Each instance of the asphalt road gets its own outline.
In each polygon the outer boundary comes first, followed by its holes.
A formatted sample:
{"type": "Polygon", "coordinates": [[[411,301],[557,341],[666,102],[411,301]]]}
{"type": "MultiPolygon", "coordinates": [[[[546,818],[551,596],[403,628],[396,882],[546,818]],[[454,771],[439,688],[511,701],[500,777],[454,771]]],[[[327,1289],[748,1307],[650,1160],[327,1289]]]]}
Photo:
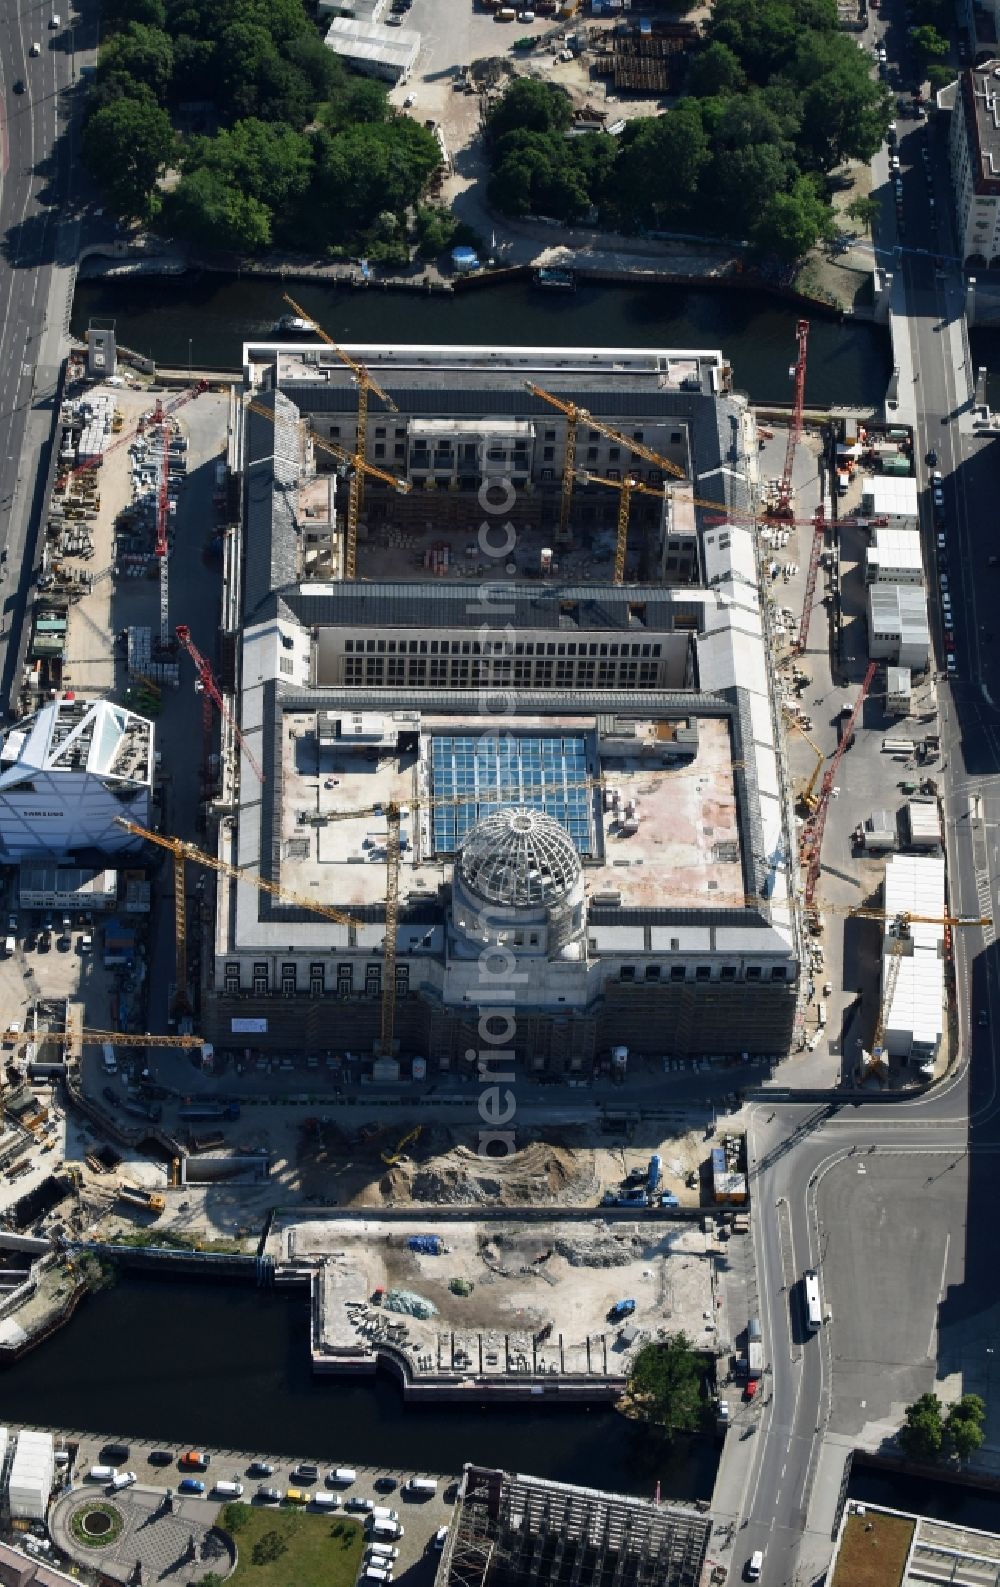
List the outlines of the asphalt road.
{"type": "Polygon", "coordinates": [[[9,636],[18,634],[30,572],[29,533],[40,509],[38,456],[48,437],[64,329],[58,285],[65,285],[75,258],[78,231],[70,205],[75,136],[78,51],[89,43],[87,24],[63,10],[59,29],[49,28],[50,6],[0,0],[0,544],[3,618],[0,622],[0,687],[5,702],[10,698],[17,644],[8,651],[9,636]],[[50,299],[55,303],[59,323],[50,323],[50,299]],[[37,58],[29,55],[34,41],[42,47],[37,58]],[[24,93],[14,92],[17,81],[24,83],[24,93]]]}
{"type": "MultiPolygon", "coordinates": [[[[811,1580],[817,1563],[803,1543],[823,1438],[829,1431],[855,1434],[866,1421],[896,1421],[900,1406],[951,1373],[964,1391],[989,1392],[987,1361],[998,1321],[993,1285],[995,1226],[990,1189],[1000,1144],[1000,1108],[993,1033],[1000,1025],[1000,990],[994,932],[990,928],[955,931],[956,1000],[963,1057],[954,1076],[927,1096],[886,1105],[757,1108],[750,1136],[754,1171],[757,1295],[771,1369],[748,1454],[731,1559],[731,1579],[737,1579],[754,1549],[765,1550],[764,1581],[789,1583],[811,1580]],[[819,1271],[827,1323],[816,1335],[805,1330],[800,1281],[807,1266],[819,1271]]],[[[894,268],[902,273],[909,336],[931,613],[940,673],[946,656],[940,576],[945,573],[952,604],[957,677],[940,685],[950,909],[959,914],[996,914],[1000,877],[1000,655],[1000,571],[987,560],[996,553],[997,441],[974,437],[967,421],[972,398],[967,341],[960,334],[966,287],[950,234],[945,150],[934,127],[899,120],[905,246],[894,268]],[[932,519],[927,452],[934,450],[943,476],[944,512],[932,519]],[[947,542],[940,563],[935,541],[941,529],[947,542]]],[[[1000,1415],[988,1404],[987,1445],[1000,1445],[1000,1415]]]]}

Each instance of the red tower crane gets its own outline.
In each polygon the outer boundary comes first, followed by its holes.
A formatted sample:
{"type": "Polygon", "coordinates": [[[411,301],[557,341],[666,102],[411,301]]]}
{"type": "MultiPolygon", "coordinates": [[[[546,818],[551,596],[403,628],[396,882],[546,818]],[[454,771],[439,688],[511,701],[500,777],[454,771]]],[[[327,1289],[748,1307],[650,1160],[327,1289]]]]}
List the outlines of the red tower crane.
{"type": "Polygon", "coordinates": [[[177,639],[186,650],[194,663],[203,692],[203,774],[206,784],[208,780],[208,760],[212,731],[212,715],[210,702],[214,702],[221,715],[230,725],[236,740],[261,784],[265,781],[264,772],[249,747],[217,684],[211,665],[194,644],[189,627],[185,625],[178,625],[175,630],[177,639]]]}
{"type": "Polygon", "coordinates": [[[796,324],[797,358],[790,371],[794,384],[793,406],[786,447],[785,463],[776,506],[770,511],[769,516],[781,520],[789,520],[794,516],[792,503],[793,491],[793,468],[796,449],[801,433],[803,419],[809,321],[801,318],[796,324]]]}
{"type": "Polygon", "coordinates": [[[824,508],[820,505],[813,520],[813,533],[799,633],[795,648],[800,655],[806,651],[811,615],[815,594],[819,565],[825,537],[826,526],[824,508]]]}
{"type": "Polygon", "coordinates": [[[208,389],[208,381],[201,380],[194,386],[186,389],[164,406],[158,400],[153,414],[147,418],[140,418],[135,426],[117,436],[100,455],[74,466],[67,471],[70,477],[96,470],[110,454],[122,446],[131,443],[137,435],[145,434],[147,428],[162,424],[164,416],[168,416],[182,406],[208,389]]]}
{"type": "Polygon", "coordinates": [[[840,762],[853,739],[856,722],[871,688],[878,665],[876,661],[870,661],[864,680],[837,748],[825,772],[816,808],[804,826],[801,842],[801,856],[806,868],[805,889],[805,902],[807,907],[812,907],[820,870],[822,845],[826,818],[840,762]]]}

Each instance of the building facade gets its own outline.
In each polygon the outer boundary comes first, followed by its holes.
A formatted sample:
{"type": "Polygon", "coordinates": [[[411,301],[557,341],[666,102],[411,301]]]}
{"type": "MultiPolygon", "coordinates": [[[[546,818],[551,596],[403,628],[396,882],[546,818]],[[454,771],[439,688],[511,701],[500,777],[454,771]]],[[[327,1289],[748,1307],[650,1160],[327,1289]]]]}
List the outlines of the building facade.
{"type": "Polygon", "coordinates": [[[952,99],[949,153],[955,208],[955,221],[959,250],[967,265],[993,268],[1000,264],[1000,93],[1000,60],[991,60],[962,72],[955,89],[947,91],[952,99]]]}

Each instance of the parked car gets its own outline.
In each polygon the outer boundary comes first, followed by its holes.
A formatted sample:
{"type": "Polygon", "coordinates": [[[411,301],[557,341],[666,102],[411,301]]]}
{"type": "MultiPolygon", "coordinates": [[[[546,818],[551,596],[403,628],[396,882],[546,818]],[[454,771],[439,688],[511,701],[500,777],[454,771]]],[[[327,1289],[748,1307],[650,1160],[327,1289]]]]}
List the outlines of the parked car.
{"type": "Polygon", "coordinates": [[[274,1486],[262,1485],[256,1489],[256,1498],[259,1503],[264,1504],[280,1504],[283,1496],[281,1490],[274,1486]]]}
{"type": "Polygon", "coordinates": [[[165,1466],[171,1464],[174,1458],[173,1454],[170,1450],[154,1449],[149,1454],[147,1458],[150,1464],[156,1466],[165,1466]]]}
{"type": "Polygon", "coordinates": [[[374,1483],[375,1490],[382,1493],[394,1492],[398,1485],[397,1479],[391,1476],[381,1476],[374,1483]]]}
{"type": "Polygon", "coordinates": [[[305,1462],[297,1465],[290,1475],[295,1483],[309,1484],[316,1482],[319,1477],[319,1468],[316,1464],[305,1462]]]}
{"type": "Polygon", "coordinates": [[[181,1494],[196,1495],[203,1495],[205,1491],[205,1483],[199,1479],[187,1477],[182,1479],[178,1485],[178,1490],[181,1494]]]}
{"type": "Polygon", "coordinates": [[[261,1460],[254,1460],[247,1466],[247,1475],[253,1477],[268,1477],[273,1475],[275,1468],[271,1463],[261,1460]]]}

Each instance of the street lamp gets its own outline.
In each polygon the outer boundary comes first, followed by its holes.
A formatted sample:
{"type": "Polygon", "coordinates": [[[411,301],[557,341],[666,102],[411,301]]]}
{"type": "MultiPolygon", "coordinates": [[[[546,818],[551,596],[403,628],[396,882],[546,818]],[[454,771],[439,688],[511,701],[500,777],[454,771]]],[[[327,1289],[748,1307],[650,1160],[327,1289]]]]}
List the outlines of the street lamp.
{"type": "Polygon", "coordinates": [[[192,372],[192,349],[193,337],[189,337],[188,350],[188,363],[189,377],[192,372]]]}

